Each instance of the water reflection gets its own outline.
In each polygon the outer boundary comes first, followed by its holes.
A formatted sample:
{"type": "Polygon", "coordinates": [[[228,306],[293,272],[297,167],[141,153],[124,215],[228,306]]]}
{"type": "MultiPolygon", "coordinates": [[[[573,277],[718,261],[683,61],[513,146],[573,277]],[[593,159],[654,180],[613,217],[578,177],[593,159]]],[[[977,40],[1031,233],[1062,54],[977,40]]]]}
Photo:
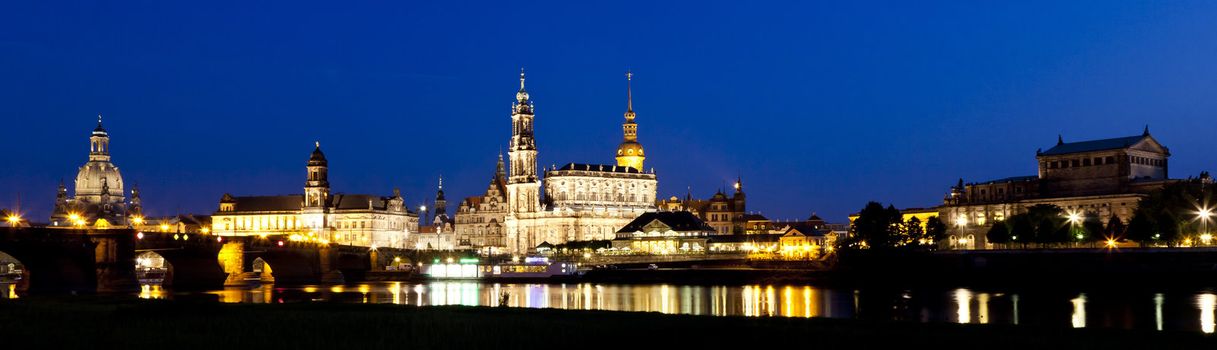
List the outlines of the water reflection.
{"type": "Polygon", "coordinates": [[[1197,296],[1197,305],[1200,311],[1200,324],[1201,330],[1205,333],[1214,333],[1215,328],[1217,328],[1217,324],[1215,324],[1215,317],[1214,313],[1217,306],[1217,295],[1210,293],[1204,293],[1197,296]]]}
{"type": "Polygon", "coordinates": [[[1073,306],[1073,312],[1071,318],[1071,323],[1073,328],[1086,328],[1086,312],[1085,308],[1086,300],[1086,294],[1082,293],[1075,298],[1070,300],[1073,306]]]}
{"type": "MultiPolygon", "coordinates": [[[[984,291],[963,288],[947,290],[852,290],[826,289],[803,285],[698,286],[661,284],[645,285],[621,285],[584,283],[562,284],[533,284],[454,282],[408,283],[404,281],[362,284],[278,287],[271,284],[246,287],[233,287],[207,292],[223,303],[281,303],[307,301],[329,301],[349,303],[384,303],[425,306],[440,305],[491,306],[627,311],[719,316],[860,318],[903,321],[1029,325],[1041,327],[1096,327],[1217,332],[1217,293],[1207,291],[1196,293],[1121,293],[1089,291],[1085,293],[984,291]],[[1186,300],[1173,303],[1168,300],[1186,300]]],[[[174,292],[155,285],[143,285],[138,294],[139,298],[156,299],[175,298],[174,292]]],[[[11,285],[3,285],[0,294],[9,297],[19,296],[11,285]]]]}

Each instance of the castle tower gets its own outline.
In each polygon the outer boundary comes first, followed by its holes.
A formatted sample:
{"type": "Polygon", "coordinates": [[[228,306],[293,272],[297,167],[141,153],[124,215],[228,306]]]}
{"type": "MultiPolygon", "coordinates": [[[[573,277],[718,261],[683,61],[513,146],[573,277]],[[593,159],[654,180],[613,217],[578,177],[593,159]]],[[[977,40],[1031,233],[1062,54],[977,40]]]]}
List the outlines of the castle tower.
{"type": "Polygon", "coordinates": [[[624,115],[626,121],[623,124],[623,134],[624,138],[617,150],[616,158],[618,166],[633,168],[643,173],[643,165],[645,158],[643,147],[637,140],[637,123],[634,122],[636,116],[632,108],[632,89],[631,85],[632,77],[632,72],[627,72],[627,110],[624,115]]]}
{"type": "Polygon", "coordinates": [[[540,184],[538,179],[536,162],[537,152],[533,131],[534,115],[534,106],[525,87],[525,74],[521,68],[520,79],[520,88],[516,96],[516,101],[512,107],[512,136],[510,141],[508,155],[510,163],[508,182],[508,206],[513,213],[536,212],[540,210],[540,184]]]}

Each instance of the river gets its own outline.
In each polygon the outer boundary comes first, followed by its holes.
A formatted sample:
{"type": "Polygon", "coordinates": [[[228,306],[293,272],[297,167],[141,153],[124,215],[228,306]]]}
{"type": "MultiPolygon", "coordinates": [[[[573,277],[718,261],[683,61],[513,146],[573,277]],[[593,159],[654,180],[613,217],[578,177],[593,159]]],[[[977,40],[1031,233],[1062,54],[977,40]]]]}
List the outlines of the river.
{"type": "Polygon", "coordinates": [[[425,283],[387,282],[350,285],[328,285],[289,287],[265,285],[200,292],[178,293],[153,285],[144,286],[138,296],[153,299],[192,297],[205,297],[233,303],[282,303],[308,301],[323,301],[353,303],[386,303],[424,306],[441,305],[495,306],[648,312],[695,315],[853,318],[900,321],[1023,325],[1052,328],[1103,328],[1214,332],[1217,295],[1211,290],[1160,291],[1086,290],[1071,291],[1049,290],[1029,291],[957,289],[906,289],[860,290],[819,288],[808,285],[782,285],[708,286],[653,284],[632,284],[628,285],[584,283],[564,284],[486,283],[469,281],[437,282],[425,283]]]}

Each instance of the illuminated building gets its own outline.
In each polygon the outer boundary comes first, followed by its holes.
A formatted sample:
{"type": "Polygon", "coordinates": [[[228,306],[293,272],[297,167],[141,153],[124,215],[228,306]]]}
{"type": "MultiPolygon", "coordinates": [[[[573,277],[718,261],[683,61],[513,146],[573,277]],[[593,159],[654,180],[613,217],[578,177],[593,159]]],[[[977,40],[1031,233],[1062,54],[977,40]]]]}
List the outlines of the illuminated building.
{"type": "Polygon", "coordinates": [[[616,231],[644,213],[654,211],[657,178],[653,171],[647,172],[641,169],[645,157],[637,138],[637,126],[632,108],[632,92],[627,92],[627,108],[623,142],[618,148],[618,165],[570,163],[560,168],[555,166],[546,171],[544,180],[538,175],[537,150],[533,129],[535,115],[533,102],[525,88],[523,71],[515,101],[512,107],[512,133],[508,153],[508,167],[504,168],[502,158],[484,196],[466,198],[456,212],[457,242],[485,253],[527,253],[543,242],[558,244],[571,241],[600,240],[613,239],[616,231]]]}
{"type": "Polygon", "coordinates": [[[767,233],[757,225],[769,226],[768,219],[759,214],[751,214],[746,212],[746,197],[742,185],[742,181],[738,177],[734,185],[734,193],[729,198],[721,189],[707,200],[693,199],[691,193],[686,195],[685,199],[680,199],[675,196],[657,202],[657,206],[662,210],[671,211],[690,211],[706,222],[719,234],[742,233],[767,233]]]}
{"type": "Polygon", "coordinates": [[[1151,136],[1147,127],[1140,135],[1107,139],[1065,143],[1061,137],[1055,146],[1045,151],[1037,151],[1038,174],[967,184],[961,179],[944,198],[944,204],[936,209],[948,229],[949,238],[943,248],[973,249],[986,247],[985,234],[993,223],[1023,212],[1029,207],[1041,204],[1054,205],[1064,210],[1084,216],[1096,216],[1105,224],[1114,217],[1126,224],[1130,221],[1139,201],[1152,191],[1174,180],[1168,178],[1168,166],[1169,150],[1151,136]]]}
{"type": "Polygon", "coordinates": [[[51,226],[68,228],[85,227],[98,229],[115,228],[128,228],[130,217],[138,217],[143,209],[138,188],[131,189],[131,202],[127,201],[124,192],[124,182],[118,167],[111,162],[109,136],[103,125],[99,114],[97,126],[90,135],[90,150],[88,161],[80,167],[75,181],[74,196],[69,198],[66,186],[61,182],[58,189],[55,204],[50,220],[51,226]]]}
{"type": "Polygon", "coordinates": [[[794,224],[787,226],[786,232],[780,236],[780,254],[783,259],[814,259],[820,257],[827,252],[827,248],[833,244],[839,234],[827,229],[822,221],[809,220],[804,222],[794,224]]]}
{"type": "Polygon", "coordinates": [[[660,211],[642,214],[616,232],[611,245],[615,250],[637,254],[674,254],[705,253],[709,248],[709,237],[717,233],[711,227],[691,213],[686,211],[660,211]]]}
{"type": "Polygon", "coordinates": [[[331,194],[328,179],[328,162],[319,147],[318,142],[307,163],[307,177],[303,194],[271,196],[233,196],[225,193],[220,202],[219,210],[212,215],[212,233],[223,236],[252,236],[285,235],[292,239],[326,242],[347,245],[392,247],[405,248],[408,233],[418,231],[418,216],[404,208],[404,201],[398,189],[389,197],[363,194],[331,194]]]}

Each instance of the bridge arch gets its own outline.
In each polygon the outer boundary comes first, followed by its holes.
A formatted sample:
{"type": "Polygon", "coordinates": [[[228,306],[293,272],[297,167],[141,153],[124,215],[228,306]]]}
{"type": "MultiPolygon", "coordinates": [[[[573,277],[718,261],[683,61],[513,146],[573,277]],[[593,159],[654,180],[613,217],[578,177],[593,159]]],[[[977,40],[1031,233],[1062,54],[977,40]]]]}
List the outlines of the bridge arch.
{"type": "Polygon", "coordinates": [[[22,278],[21,282],[13,287],[15,291],[37,293],[88,292],[97,291],[98,273],[94,252],[95,245],[86,239],[70,237],[33,236],[35,237],[5,237],[0,240],[0,251],[11,260],[20,262],[22,278]]]}
{"type": "Polygon", "coordinates": [[[29,272],[18,259],[0,250],[0,299],[8,299],[17,298],[18,294],[23,294],[28,290],[29,284],[29,272]]]}

